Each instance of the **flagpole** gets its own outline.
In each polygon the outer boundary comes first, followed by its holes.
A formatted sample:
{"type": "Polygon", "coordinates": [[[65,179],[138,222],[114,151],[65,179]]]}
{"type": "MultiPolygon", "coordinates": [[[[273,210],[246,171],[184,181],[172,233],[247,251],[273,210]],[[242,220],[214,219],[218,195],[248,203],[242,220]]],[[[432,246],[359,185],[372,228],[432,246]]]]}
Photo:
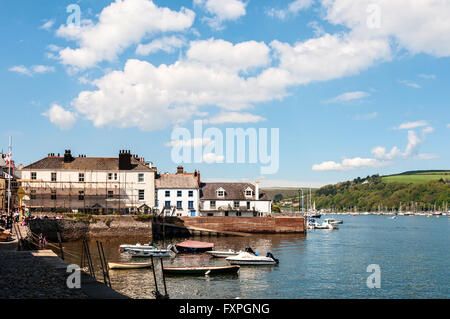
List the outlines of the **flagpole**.
{"type": "Polygon", "coordinates": [[[9,140],[9,149],[8,172],[8,200],[7,204],[8,212],[8,216],[10,216],[10,207],[11,189],[11,163],[12,145],[12,138],[10,135],[9,140]]]}

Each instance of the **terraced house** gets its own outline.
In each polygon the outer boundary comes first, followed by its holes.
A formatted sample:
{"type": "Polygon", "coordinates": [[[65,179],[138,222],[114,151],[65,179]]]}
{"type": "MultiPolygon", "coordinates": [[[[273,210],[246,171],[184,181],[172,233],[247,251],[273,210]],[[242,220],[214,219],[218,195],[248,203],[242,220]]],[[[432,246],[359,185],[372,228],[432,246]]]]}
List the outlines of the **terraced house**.
{"type": "Polygon", "coordinates": [[[258,182],[255,182],[255,185],[248,183],[202,183],[200,191],[200,216],[231,216],[254,217],[262,217],[271,213],[271,201],[265,192],[260,191],[258,182]]]}
{"type": "Polygon", "coordinates": [[[156,208],[166,216],[198,216],[199,204],[200,174],[199,172],[189,173],[184,172],[183,167],[178,165],[176,174],[158,174],[155,181],[156,193],[156,208]]]}
{"type": "Polygon", "coordinates": [[[73,158],[70,150],[66,150],[63,157],[52,153],[40,160],[25,167],[21,171],[21,184],[27,195],[24,199],[24,205],[32,211],[54,211],[54,210],[108,214],[119,212],[124,213],[149,212],[155,204],[155,187],[154,183],[156,170],[151,164],[125,150],[119,152],[119,156],[115,158],[103,157],[87,157],[83,154],[73,158]]]}

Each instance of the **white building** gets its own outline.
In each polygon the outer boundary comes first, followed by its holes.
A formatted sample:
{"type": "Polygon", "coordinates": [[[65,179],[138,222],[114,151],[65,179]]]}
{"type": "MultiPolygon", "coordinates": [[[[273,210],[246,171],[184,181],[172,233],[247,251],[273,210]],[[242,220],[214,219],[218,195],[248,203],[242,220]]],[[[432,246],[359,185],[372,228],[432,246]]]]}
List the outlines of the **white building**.
{"type": "Polygon", "coordinates": [[[196,171],[193,173],[186,173],[183,171],[183,167],[179,166],[176,174],[161,174],[157,175],[155,180],[156,196],[156,208],[167,216],[198,216],[199,204],[199,195],[200,173],[196,171]]]}
{"type": "Polygon", "coordinates": [[[154,184],[156,169],[128,151],[120,151],[119,157],[115,158],[100,157],[72,156],[70,150],[66,150],[64,156],[50,154],[46,157],[21,169],[21,183],[26,193],[24,200],[24,206],[33,210],[49,211],[59,209],[66,211],[78,211],[95,213],[138,212],[148,212],[155,204],[155,188],[154,184]]]}
{"type": "Polygon", "coordinates": [[[202,183],[200,191],[200,216],[231,216],[254,217],[261,217],[271,213],[271,201],[265,193],[259,190],[259,184],[257,181],[255,186],[249,183],[202,183]]]}

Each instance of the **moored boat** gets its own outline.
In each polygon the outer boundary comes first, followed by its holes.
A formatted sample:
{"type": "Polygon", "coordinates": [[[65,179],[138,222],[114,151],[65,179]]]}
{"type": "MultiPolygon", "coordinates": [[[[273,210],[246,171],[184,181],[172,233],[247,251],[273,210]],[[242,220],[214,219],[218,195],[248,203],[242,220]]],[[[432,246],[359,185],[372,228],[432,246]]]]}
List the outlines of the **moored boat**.
{"type": "Polygon", "coordinates": [[[165,274],[172,275],[207,275],[224,274],[237,273],[241,267],[234,265],[226,265],[224,266],[205,266],[183,267],[164,267],[163,270],[165,274]]]}
{"type": "Polygon", "coordinates": [[[237,251],[239,252],[230,249],[227,251],[217,251],[213,250],[205,252],[207,253],[214,257],[220,258],[224,258],[232,256],[235,256],[242,252],[243,251],[237,251]]]}
{"type": "Polygon", "coordinates": [[[248,252],[243,252],[236,256],[227,257],[226,260],[228,262],[232,265],[275,265],[279,263],[278,259],[276,259],[269,251],[265,257],[263,256],[257,256],[248,252]]]}
{"type": "Polygon", "coordinates": [[[122,263],[112,262],[108,262],[108,265],[109,269],[119,270],[120,269],[135,269],[150,268],[152,267],[151,263],[122,263]]]}
{"type": "Polygon", "coordinates": [[[169,245],[166,249],[160,249],[155,245],[151,243],[143,245],[137,243],[136,245],[132,245],[126,244],[120,245],[119,251],[126,253],[134,257],[148,257],[152,256],[157,257],[170,257],[172,253],[177,253],[177,251],[173,245],[169,245]]]}
{"type": "Polygon", "coordinates": [[[177,244],[176,243],[176,248],[179,252],[190,253],[199,253],[203,252],[210,251],[213,249],[214,245],[213,243],[194,241],[188,240],[181,243],[177,244]]]}

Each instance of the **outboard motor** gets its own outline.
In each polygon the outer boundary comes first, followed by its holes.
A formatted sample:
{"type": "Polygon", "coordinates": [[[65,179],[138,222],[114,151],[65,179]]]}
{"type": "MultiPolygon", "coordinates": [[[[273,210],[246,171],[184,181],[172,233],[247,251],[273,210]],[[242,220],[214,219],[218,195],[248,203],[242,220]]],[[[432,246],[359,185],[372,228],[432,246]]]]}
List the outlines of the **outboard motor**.
{"type": "Polygon", "coordinates": [[[272,253],[268,252],[266,256],[267,257],[271,258],[278,264],[279,264],[279,260],[274,257],[272,253]]]}
{"type": "Polygon", "coordinates": [[[167,248],[169,250],[175,253],[176,254],[178,254],[178,251],[174,245],[170,244],[167,248]]]}

